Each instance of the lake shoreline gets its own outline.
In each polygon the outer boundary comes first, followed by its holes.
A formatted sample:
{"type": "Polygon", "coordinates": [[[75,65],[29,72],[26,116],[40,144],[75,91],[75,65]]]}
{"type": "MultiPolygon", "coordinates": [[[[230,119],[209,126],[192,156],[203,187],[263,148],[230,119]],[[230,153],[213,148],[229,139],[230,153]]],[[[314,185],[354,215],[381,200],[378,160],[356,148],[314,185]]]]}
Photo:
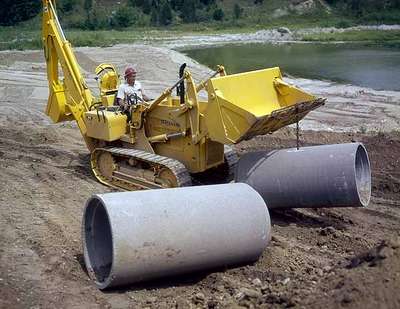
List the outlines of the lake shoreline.
{"type": "MultiPolygon", "coordinates": [[[[243,29],[237,28],[224,29],[220,30],[210,29],[206,31],[168,30],[138,28],[121,31],[107,30],[85,31],[74,29],[65,29],[65,34],[73,47],[108,47],[120,44],[148,44],[154,46],[161,46],[178,49],[184,47],[195,46],[199,47],[212,44],[241,43],[257,42],[279,44],[305,42],[323,42],[337,44],[343,42],[356,42],[369,45],[379,45],[400,48],[400,25],[362,25],[345,28],[327,27],[300,28],[296,29],[284,27],[247,28],[243,29]]],[[[33,50],[42,49],[42,43],[40,31],[9,29],[0,27],[0,50],[33,50]]]]}
{"type": "Polygon", "coordinates": [[[178,38],[165,38],[159,41],[163,46],[178,50],[190,48],[200,48],[212,45],[237,44],[259,43],[280,44],[291,44],[295,43],[304,44],[316,43],[331,44],[357,43],[358,44],[379,44],[386,45],[390,47],[399,47],[397,40],[400,42],[400,25],[378,25],[374,26],[357,26],[345,28],[339,28],[331,27],[323,28],[319,27],[290,30],[289,28],[281,27],[261,30],[245,33],[200,34],[188,35],[184,35],[178,38]],[[371,35],[370,39],[366,38],[366,34],[371,35]],[[384,35],[390,33],[390,37],[384,35]]]}

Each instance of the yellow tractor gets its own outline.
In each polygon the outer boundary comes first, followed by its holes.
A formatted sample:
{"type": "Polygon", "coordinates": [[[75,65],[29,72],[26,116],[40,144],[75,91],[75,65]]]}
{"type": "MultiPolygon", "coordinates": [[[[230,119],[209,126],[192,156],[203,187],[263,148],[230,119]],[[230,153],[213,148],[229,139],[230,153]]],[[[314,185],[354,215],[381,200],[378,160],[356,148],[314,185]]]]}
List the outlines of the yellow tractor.
{"type": "Polygon", "coordinates": [[[49,86],[49,96],[46,113],[56,123],[66,121],[75,120],[91,153],[91,167],[97,179],[104,184],[125,190],[130,190],[189,186],[196,177],[207,173],[225,177],[226,182],[232,175],[233,168],[237,159],[236,154],[227,145],[250,139],[255,136],[270,133],[302,119],[307,113],[323,104],[325,99],[316,97],[284,82],[279,67],[237,74],[228,75],[223,67],[219,66],[214,74],[204,81],[196,83],[187,69],[182,71],[176,83],[166,90],[157,98],[149,102],[138,101],[130,105],[128,110],[123,110],[114,103],[119,84],[119,76],[114,66],[110,64],[100,64],[95,71],[98,76],[100,91],[100,97],[93,96],[82,75],[70,44],[66,39],[57,17],[54,0],[43,0],[43,18],[42,37],[46,61],[49,86]],[[203,90],[207,93],[207,100],[200,99],[198,93],[203,90]],[[173,90],[178,87],[181,95],[173,96],[173,90]],[[63,73],[63,79],[59,75],[59,67],[63,73]]]}
{"type": "Polygon", "coordinates": [[[328,145],[243,154],[238,163],[236,153],[228,146],[253,137],[269,133],[300,120],[310,111],[324,104],[324,98],[318,98],[284,82],[279,67],[229,75],[221,65],[207,80],[196,83],[188,70],[181,66],[177,82],[154,100],[147,102],[136,99],[123,103],[124,107],[114,104],[119,85],[119,77],[114,65],[102,63],[95,70],[99,84],[100,96],[95,98],[85,82],[70,44],[66,39],[57,18],[54,0],[43,0],[43,41],[49,86],[49,96],[46,113],[54,122],[76,121],[91,154],[91,166],[94,174],[101,183],[124,190],[171,188],[164,190],[113,193],[92,196],[86,204],[83,216],[82,236],[85,262],[89,275],[100,289],[210,268],[231,266],[255,261],[261,254],[270,240],[271,223],[267,209],[303,207],[362,207],[368,205],[371,193],[371,175],[366,148],[360,143],[328,145]],[[208,184],[226,182],[234,177],[236,183],[182,188],[193,184],[208,184]],[[207,100],[199,99],[199,91],[207,92],[207,100]],[[180,91],[178,96],[172,94],[176,87],[180,91]]]}

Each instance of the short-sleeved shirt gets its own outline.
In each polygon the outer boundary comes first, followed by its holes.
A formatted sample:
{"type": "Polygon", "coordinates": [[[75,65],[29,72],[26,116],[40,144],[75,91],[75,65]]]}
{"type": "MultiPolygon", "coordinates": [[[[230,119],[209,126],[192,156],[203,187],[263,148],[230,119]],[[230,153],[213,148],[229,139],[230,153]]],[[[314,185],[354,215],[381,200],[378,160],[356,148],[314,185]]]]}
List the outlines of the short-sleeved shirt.
{"type": "Polygon", "coordinates": [[[143,99],[142,94],[142,87],[140,82],[139,81],[135,81],[134,85],[132,86],[126,83],[120,85],[118,89],[117,98],[126,101],[127,97],[131,95],[135,94],[141,99],[143,99]]]}

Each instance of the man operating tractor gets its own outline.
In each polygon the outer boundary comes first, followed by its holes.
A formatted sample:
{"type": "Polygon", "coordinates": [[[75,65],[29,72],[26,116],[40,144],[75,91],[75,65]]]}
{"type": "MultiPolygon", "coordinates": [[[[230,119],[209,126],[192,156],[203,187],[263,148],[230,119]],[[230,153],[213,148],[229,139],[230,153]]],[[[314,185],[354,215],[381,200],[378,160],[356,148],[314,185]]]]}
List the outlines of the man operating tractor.
{"type": "Polygon", "coordinates": [[[151,99],[145,95],[142,86],[140,82],[136,80],[136,76],[137,72],[133,67],[128,67],[125,71],[124,75],[125,83],[121,84],[118,89],[117,98],[117,102],[116,100],[117,105],[122,106],[125,104],[131,104],[138,101],[148,101],[151,99]]]}

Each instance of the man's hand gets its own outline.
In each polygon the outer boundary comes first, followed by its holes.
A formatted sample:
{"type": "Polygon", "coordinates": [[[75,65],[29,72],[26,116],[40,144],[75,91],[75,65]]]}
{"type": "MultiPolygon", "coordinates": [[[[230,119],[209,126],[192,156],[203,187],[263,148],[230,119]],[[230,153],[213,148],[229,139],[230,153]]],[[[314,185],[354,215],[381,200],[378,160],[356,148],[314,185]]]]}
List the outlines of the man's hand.
{"type": "Polygon", "coordinates": [[[151,100],[148,96],[144,94],[143,90],[141,90],[141,92],[143,100],[147,102],[147,101],[151,101],[151,100]]]}

